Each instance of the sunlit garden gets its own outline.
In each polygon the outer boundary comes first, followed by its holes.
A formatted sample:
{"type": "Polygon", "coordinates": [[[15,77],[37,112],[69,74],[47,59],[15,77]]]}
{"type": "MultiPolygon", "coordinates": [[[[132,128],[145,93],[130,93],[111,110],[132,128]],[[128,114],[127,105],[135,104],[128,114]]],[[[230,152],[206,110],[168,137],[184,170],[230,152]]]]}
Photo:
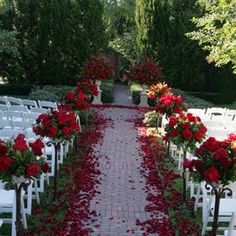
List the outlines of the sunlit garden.
{"type": "Polygon", "coordinates": [[[127,236],[131,235],[190,236],[236,236],[236,65],[236,0],[152,0],[36,0],[0,0],[0,235],[21,236],[127,236]]]}

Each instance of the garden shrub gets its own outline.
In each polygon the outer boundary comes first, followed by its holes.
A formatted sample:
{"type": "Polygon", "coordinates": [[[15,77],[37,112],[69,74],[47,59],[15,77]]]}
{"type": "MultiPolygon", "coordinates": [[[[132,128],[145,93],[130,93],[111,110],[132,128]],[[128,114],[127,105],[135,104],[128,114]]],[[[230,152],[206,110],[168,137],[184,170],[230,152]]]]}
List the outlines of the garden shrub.
{"type": "Polygon", "coordinates": [[[42,89],[38,88],[33,89],[29,95],[29,99],[40,100],[44,100],[48,101],[57,102],[61,101],[62,97],[66,94],[66,92],[73,89],[73,87],[67,86],[47,86],[49,85],[45,86],[42,89]]]}
{"type": "Polygon", "coordinates": [[[101,88],[102,92],[101,99],[103,103],[113,103],[114,101],[114,81],[112,80],[108,80],[106,81],[102,81],[101,88]]]}

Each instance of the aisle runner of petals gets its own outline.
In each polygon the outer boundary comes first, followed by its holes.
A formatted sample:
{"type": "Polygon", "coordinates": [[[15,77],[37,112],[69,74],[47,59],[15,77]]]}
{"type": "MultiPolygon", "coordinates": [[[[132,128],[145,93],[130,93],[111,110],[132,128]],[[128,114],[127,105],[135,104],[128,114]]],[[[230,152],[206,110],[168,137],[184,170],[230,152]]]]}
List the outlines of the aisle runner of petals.
{"type": "Polygon", "coordinates": [[[93,154],[93,146],[98,145],[102,142],[103,135],[103,131],[105,127],[109,125],[109,120],[100,117],[95,121],[96,127],[96,131],[92,130],[82,134],[78,141],[78,146],[79,150],[83,155],[84,159],[82,165],[78,166],[78,163],[75,162],[72,168],[74,171],[73,176],[74,186],[68,186],[67,192],[68,191],[71,193],[69,199],[70,205],[60,231],[56,235],[66,236],[67,235],[73,236],[74,235],[81,235],[85,236],[90,234],[93,231],[88,227],[86,225],[86,221],[92,217],[96,217],[97,215],[95,211],[90,212],[89,209],[90,200],[98,193],[100,193],[96,191],[96,186],[100,183],[99,180],[100,171],[98,170],[97,161],[98,157],[93,154]]]}
{"type": "Polygon", "coordinates": [[[188,219],[185,219],[182,215],[179,219],[175,218],[176,222],[175,228],[171,223],[168,214],[168,209],[176,207],[182,200],[182,196],[180,192],[178,192],[172,187],[175,180],[180,177],[178,173],[177,175],[173,170],[168,170],[165,166],[163,162],[166,154],[166,150],[157,141],[156,137],[151,135],[147,135],[147,129],[143,126],[141,119],[134,120],[135,126],[139,131],[139,135],[138,139],[141,144],[141,149],[140,156],[143,156],[143,161],[142,166],[141,173],[146,179],[146,188],[148,205],[146,205],[145,210],[148,214],[150,218],[146,221],[141,222],[138,218],[135,223],[140,226],[142,230],[145,230],[144,236],[157,233],[161,236],[171,236],[175,235],[177,228],[181,235],[198,235],[199,226],[190,223],[188,219]],[[170,193],[170,196],[165,196],[165,192],[167,189],[170,193]]]}

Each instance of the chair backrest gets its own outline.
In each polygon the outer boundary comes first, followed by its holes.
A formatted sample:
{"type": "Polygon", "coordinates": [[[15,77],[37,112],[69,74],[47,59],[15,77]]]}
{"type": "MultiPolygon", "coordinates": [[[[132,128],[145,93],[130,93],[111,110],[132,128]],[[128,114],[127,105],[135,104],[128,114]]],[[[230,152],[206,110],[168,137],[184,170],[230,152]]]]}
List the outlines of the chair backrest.
{"type": "Polygon", "coordinates": [[[57,104],[55,102],[45,101],[39,101],[41,100],[38,101],[39,107],[44,108],[58,109],[57,108],[57,104]]]}
{"type": "Polygon", "coordinates": [[[6,96],[0,96],[0,104],[7,105],[8,105],[8,102],[6,96]]]}
{"type": "Polygon", "coordinates": [[[195,108],[190,108],[189,110],[188,108],[188,113],[191,113],[195,116],[199,116],[200,117],[205,115],[206,110],[205,109],[195,108]]]}
{"type": "Polygon", "coordinates": [[[32,112],[39,113],[47,113],[48,111],[48,109],[39,107],[31,107],[30,111],[32,112]]]}
{"type": "Polygon", "coordinates": [[[2,104],[0,104],[0,109],[1,111],[5,111],[8,110],[8,105],[2,104]]]}
{"type": "Polygon", "coordinates": [[[207,129],[214,129],[212,130],[217,129],[218,129],[222,128],[223,130],[223,127],[221,122],[216,120],[204,120],[203,122],[207,129]]]}
{"type": "Polygon", "coordinates": [[[233,132],[228,131],[230,130],[217,129],[213,130],[209,129],[207,132],[207,136],[210,137],[215,137],[217,140],[222,141],[226,139],[227,139],[228,135],[233,132]]]}
{"type": "Polygon", "coordinates": [[[212,108],[207,108],[206,113],[206,114],[213,115],[225,115],[227,110],[227,108],[215,107],[210,107],[212,108]]]}
{"type": "Polygon", "coordinates": [[[23,105],[28,107],[29,108],[34,107],[38,107],[37,102],[34,100],[26,99],[22,99],[22,103],[23,105]]]}
{"type": "Polygon", "coordinates": [[[22,105],[23,106],[19,105],[10,105],[12,106],[8,106],[8,110],[11,111],[26,112],[30,111],[28,109],[28,108],[22,105]]]}
{"type": "Polygon", "coordinates": [[[19,105],[23,106],[22,102],[20,98],[10,97],[12,96],[6,96],[7,102],[8,100],[8,105],[19,105]]]}

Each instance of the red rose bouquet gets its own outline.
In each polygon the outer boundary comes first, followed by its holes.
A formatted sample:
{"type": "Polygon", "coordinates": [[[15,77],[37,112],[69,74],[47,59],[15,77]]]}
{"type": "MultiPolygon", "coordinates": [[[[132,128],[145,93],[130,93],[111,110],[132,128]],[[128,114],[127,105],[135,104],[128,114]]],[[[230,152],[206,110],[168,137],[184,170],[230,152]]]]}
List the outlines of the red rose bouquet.
{"type": "Polygon", "coordinates": [[[48,165],[46,161],[42,155],[43,154],[42,150],[45,144],[39,139],[31,143],[27,143],[25,139],[23,134],[19,134],[15,140],[11,141],[0,141],[0,179],[5,182],[12,183],[12,177],[22,177],[26,179],[32,177],[36,177],[42,172],[48,172],[48,165]]]}
{"type": "Polygon", "coordinates": [[[103,56],[99,55],[97,56],[93,56],[87,60],[84,66],[83,72],[82,75],[85,80],[101,80],[108,79],[112,78],[113,72],[113,67],[110,61],[110,60],[103,56]]]}
{"type": "Polygon", "coordinates": [[[205,137],[207,129],[206,128],[199,117],[195,117],[190,113],[185,114],[187,115],[181,115],[177,117],[173,116],[170,117],[169,122],[166,126],[165,128],[166,134],[165,139],[175,144],[175,145],[183,147],[186,151],[188,148],[189,150],[193,150],[196,148],[196,144],[202,142],[202,141],[205,137]]]}
{"type": "Polygon", "coordinates": [[[64,106],[67,111],[78,111],[87,110],[91,105],[91,100],[90,96],[86,95],[85,95],[83,91],[79,91],[73,90],[75,91],[71,91],[67,92],[63,100],[64,100],[64,106]]]}
{"type": "Polygon", "coordinates": [[[155,85],[151,85],[149,88],[148,93],[148,97],[151,99],[155,99],[155,100],[159,98],[164,95],[168,94],[172,94],[172,90],[168,85],[163,82],[164,83],[160,82],[155,85]]]}
{"type": "Polygon", "coordinates": [[[92,80],[80,80],[82,81],[78,81],[77,85],[75,89],[75,90],[77,93],[82,92],[87,96],[91,98],[91,97],[99,95],[98,94],[98,89],[96,84],[94,84],[92,80]]]}
{"type": "Polygon", "coordinates": [[[162,114],[166,114],[168,118],[169,117],[174,114],[181,114],[184,112],[182,111],[187,111],[187,104],[184,103],[182,98],[179,94],[178,96],[173,94],[165,94],[161,96],[156,106],[156,110],[162,114]]]}
{"type": "Polygon", "coordinates": [[[236,137],[234,134],[233,136],[229,136],[229,138],[223,141],[219,141],[212,137],[208,138],[199,148],[195,150],[195,155],[199,158],[196,160],[188,161],[187,166],[192,173],[193,180],[197,182],[201,182],[205,180],[206,182],[211,183],[222,184],[223,186],[228,185],[230,181],[236,181],[236,154],[235,149],[236,137]]]}
{"type": "Polygon", "coordinates": [[[160,71],[161,69],[159,65],[153,60],[147,57],[135,61],[134,65],[130,66],[129,71],[127,75],[128,79],[138,82],[140,84],[153,84],[158,81],[160,80],[160,71]]]}
{"type": "Polygon", "coordinates": [[[76,117],[74,112],[69,112],[65,109],[59,106],[59,110],[54,110],[49,113],[44,113],[39,115],[39,116],[36,120],[36,124],[33,128],[33,130],[36,134],[41,136],[50,138],[54,140],[62,140],[60,139],[66,140],[70,139],[72,135],[76,135],[80,130],[80,128],[77,122],[76,117]]]}

